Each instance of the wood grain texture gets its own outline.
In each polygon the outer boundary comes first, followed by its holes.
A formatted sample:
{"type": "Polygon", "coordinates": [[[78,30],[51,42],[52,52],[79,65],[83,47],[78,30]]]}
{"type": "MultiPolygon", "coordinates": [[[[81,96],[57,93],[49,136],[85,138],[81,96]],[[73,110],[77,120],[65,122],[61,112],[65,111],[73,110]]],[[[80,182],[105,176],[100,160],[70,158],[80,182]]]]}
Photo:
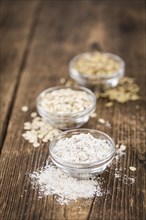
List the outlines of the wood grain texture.
{"type": "Polygon", "coordinates": [[[36,21],[40,7],[39,2],[31,2],[27,4],[23,1],[20,2],[16,1],[12,4],[6,1],[1,2],[1,60],[0,58],[1,66],[1,76],[0,87],[1,91],[0,94],[1,110],[0,133],[1,138],[0,143],[0,149],[4,141],[7,129],[7,127],[11,114],[13,107],[14,102],[22,72],[26,62],[28,53],[33,36],[35,27],[36,21]]]}
{"type": "MultiPolygon", "coordinates": [[[[38,20],[32,41],[28,49],[26,63],[23,68],[16,93],[14,99],[14,103],[5,141],[2,149],[0,166],[1,168],[1,211],[0,215],[2,220],[71,220],[102,220],[145,220],[145,158],[146,154],[145,143],[146,138],[144,121],[146,104],[145,99],[145,86],[146,80],[144,62],[145,51],[143,46],[145,41],[144,36],[145,31],[144,10],[144,1],[126,1],[111,1],[107,2],[91,1],[72,1],[71,3],[66,1],[44,1],[40,13],[37,18],[38,20]],[[103,118],[111,123],[111,129],[97,123],[97,119],[91,119],[84,127],[98,129],[107,133],[112,136],[117,143],[124,143],[127,147],[127,152],[125,157],[121,157],[119,163],[115,164],[100,176],[104,178],[103,187],[105,195],[86,200],[81,199],[74,203],[64,206],[59,205],[53,196],[43,198],[39,198],[37,189],[32,189],[29,179],[27,174],[34,171],[43,165],[48,156],[48,146],[44,144],[39,148],[35,149],[21,137],[23,130],[23,122],[30,120],[29,113],[35,109],[35,101],[38,94],[43,90],[51,86],[58,85],[60,77],[68,77],[68,62],[75,54],[95,49],[112,52],[121,56],[126,62],[127,69],[126,72],[127,76],[135,77],[139,85],[142,98],[139,102],[130,102],[123,105],[115,103],[113,107],[109,109],[104,107],[106,100],[100,99],[97,103],[97,111],[98,118],[103,118]],[[115,169],[120,163],[122,167],[122,175],[131,175],[129,166],[136,166],[136,181],[134,185],[124,184],[122,180],[118,180],[114,176],[115,169]],[[28,105],[30,109],[28,113],[21,112],[21,106],[28,105]],[[140,107],[139,111],[134,107],[138,104],[140,107]]],[[[10,38],[12,33],[8,33],[10,38]]]]}

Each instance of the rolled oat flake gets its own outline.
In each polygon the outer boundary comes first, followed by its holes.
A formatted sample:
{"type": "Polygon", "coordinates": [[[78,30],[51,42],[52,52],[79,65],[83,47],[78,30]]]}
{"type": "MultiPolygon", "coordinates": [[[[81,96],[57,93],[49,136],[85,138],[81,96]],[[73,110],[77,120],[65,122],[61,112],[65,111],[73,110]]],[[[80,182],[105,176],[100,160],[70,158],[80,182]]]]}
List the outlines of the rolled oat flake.
{"type": "Polygon", "coordinates": [[[42,96],[41,99],[41,106],[46,110],[49,112],[53,113],[62,114],[67,114],[76,113],[82,111],[83,111],[89,107],[92,103],[92,101],[85,91],[82,91],[74,90],[70,88],[64,88],[66,89],[62,89],[56,90],[42,96]]]}

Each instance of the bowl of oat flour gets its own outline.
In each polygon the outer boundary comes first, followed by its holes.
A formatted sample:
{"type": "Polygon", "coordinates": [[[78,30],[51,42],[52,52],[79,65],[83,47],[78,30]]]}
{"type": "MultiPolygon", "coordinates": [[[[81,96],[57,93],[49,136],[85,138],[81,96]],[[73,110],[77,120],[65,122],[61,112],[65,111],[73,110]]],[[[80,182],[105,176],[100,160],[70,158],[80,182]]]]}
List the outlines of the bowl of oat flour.
{"type": "Polygon", "coordinates": [[[50,157],[53,163],[67,173],[74,177],[81,178],[88,178],[94,174],[100,173],[104,171],[109,163],[113,160],[115,153],[115,145],[112,139],[106,134],[100,131],[91,129],[75,129],[64,132],[51,141],[49,148],[50,157]]]}

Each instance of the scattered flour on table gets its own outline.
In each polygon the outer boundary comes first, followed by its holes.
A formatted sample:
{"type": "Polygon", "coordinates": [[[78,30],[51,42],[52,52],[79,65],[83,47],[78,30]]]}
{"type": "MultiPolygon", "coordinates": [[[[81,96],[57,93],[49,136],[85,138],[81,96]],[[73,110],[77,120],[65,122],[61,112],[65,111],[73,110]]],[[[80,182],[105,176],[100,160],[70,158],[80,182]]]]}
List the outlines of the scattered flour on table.
{"type": "Polygon", "coordinates": [[[120,145],[116,145],[116,154],[115,159],[117,160],[122,156],[126,154],[125,152],[126,148],[126,146],[122,144],[120,145]]]}
{"type": "MultiPolygon", "coordinates": [[[[60,169],[50,162],[46,164],[46,166],[38,171],[34,172],[30,175],[31,181],[34,186],[39,188],[39,194],[40,194],[39,198],[46,196],[49,196],[54,195],[59,203],[62,205],[64,204],[68,204],[73,201],[75,201],[80,198],[86,198],[84,199],[92,198],[95,196],[100,197],[110,193],[110,191],[106,189],[106,193],[102,185],[104,181],[104,177],[96,176],[92,178],[88,179],[83,179],[83,180],[71,177],[65,173],[60,169]]],[[[122,180],[123,184],[130,185],[135,183],[135,177],[131,177],[125,174],[125,175],[122,174],[125,169],[123,169],[121,164],[120,163],[116,169],[115,167],[115,171],[114,175],[116,179],[122,180]]],[[[116,152],[116,156],[115,162],[118,163],[120,162],[120,157],[125,155],[126,146],[124,145],[118,145],[116,152]]]]}
{"type": "Polygon", "coordinates": [[[57,201],[61,204],[68,204],[69,202],[77,200],[79,198],[91,198],[95,196],[102,196],[103,194],[102,189],[101,191],[100,185],[98,181],[92,178],[90,179],[84,179],[82,180],[69,176],[54,165],[52,163],[48,163],[44,168],[37,172],[33,172],[30,176],[32,183],[39,186],[39,191],[41,196],[55,195],[57,199],[57,201]]]}
{"type": "MultiPolygon", "coordinates": [[[[127,185],[130,185],[135,183],[135,178],[133,175],[132,177],[125,174],[123,176],[123,171],[122,164],[119,164],[117,168],[115,168],[115,173],[114,175],[116,179],[121,180],[122,180],[123,183],[127,185]]],[[[120,156],[121,157],[126,155],[126,146],[122,144],[120,145],[116,145],[116,153],[115,157],[116,163],[119,163],[120,156]]],[[[128,168],[132,171],[136,171],[136,167],[129,166],[131,167],[128,168]]],[[[126,170],[126,168],[123,169],[126,170]]]]}

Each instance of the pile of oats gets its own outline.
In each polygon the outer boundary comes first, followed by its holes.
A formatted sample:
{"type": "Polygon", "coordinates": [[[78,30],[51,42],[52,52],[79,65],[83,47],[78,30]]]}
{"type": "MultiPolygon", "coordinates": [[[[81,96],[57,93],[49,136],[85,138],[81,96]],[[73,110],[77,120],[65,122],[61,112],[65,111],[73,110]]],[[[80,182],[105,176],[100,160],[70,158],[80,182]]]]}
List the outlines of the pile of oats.
{"type": "Polygon", "coordinates": [[[107,54],[105,53],[95,52],[93,53],[81,55],[83,56],[79,58],[75,61],[74,66],[74,68],[78,70],[81,74],[100,75],[111,74],[117,71],[120,67],[120,66],[119,62],[112,58],[107,54]]]}
{"type": "Polygon", "coordinates": [[[31,122],[25,122],[24,124],[24,128],[25,132],[22,135],[24,139],[29,141],[33,146],[34,147],[39,147],[43,141],[44,144],[45,143],[51,140],[57,135],[61,133],[61,131],[55,128],[48,123],[49,122],[45,120],[41,117],[37,116],[37,114],[36,112],[32,112],[31,114],[32,120],[31,122]]]}
{"type": "MultiPolygon", "coordinates": [[[[110,88],[100,93],[98,92],[96,92],[97,98],[102,97],[107,98],[112,101],[117,101],[117,102],[121,103],[125,103],[129,101],[135,101],[140,99],[140,96],[138,95],[139,91],[139,87],[135,82],[133,78],[125,77],[121,79],[118,86],[114,88],[110,88]]],[[[106,104],[106,107],[109,107],[113,105],[113,103],[112,102],[108,102],[110,103],[106,104]]]]}
{"type": "MultiPolygon", "coordinates": [[[[103,91],[95,91],[95,92],[97,99],[102,98],[108,98],[109,100],[105,105],[106,108],[112,107],[114,105],[114,101],[121,103],[125,103],[129,101],[136,101],[140,99],[139,90],[140,90],[138,85],[136,84],[134,79],[129,77],[123,77],[120,81],[117,87],[107,89],[103,91]]],[[[66,85],[70,86],[71,85],[77,85],[74,82],[70,80],[71,81],[66,81],[66,85]]]]}

